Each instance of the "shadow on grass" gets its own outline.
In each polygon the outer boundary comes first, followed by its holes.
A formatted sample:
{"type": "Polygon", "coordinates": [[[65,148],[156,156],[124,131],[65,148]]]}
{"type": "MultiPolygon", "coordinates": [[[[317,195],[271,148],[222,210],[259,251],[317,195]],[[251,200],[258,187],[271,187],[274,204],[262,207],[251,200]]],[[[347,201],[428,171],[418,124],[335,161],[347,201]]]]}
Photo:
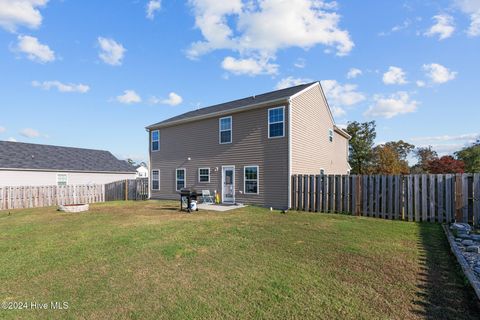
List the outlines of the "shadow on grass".
{"type": "Polygon", "coordinates": [[[414,308],[413,312],[423,319],[480,319],[480,304],[474,292],[463,273],[455,257],[451,251],[447,240],[440,224],[420,223],[420,237],[418,243],[421,253],[421,271],[419,275],[417,296],[414,302],[414,308]]]}

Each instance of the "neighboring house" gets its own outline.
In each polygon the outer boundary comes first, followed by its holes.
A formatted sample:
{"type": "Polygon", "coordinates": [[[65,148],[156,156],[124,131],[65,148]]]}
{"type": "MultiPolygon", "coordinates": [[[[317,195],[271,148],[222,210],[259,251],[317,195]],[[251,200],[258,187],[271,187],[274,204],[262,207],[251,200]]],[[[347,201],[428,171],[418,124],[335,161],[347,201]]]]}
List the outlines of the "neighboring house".
{"type": "Polygon", "coordinates": [[[182,114],[147,127],[150,139],[151,199],[178,199],[177,191],[185,187],[197,190],[207,190],[220,193],[222,203],[247,203],[277,208],[290,208],[291,182],[290,175],[295,174],[348,174],[350,169],[348,162],[348,145],[349,135],[335,125],[333,117],[319,82],[315,82],[250,97],[204,108],[182,114]]]}
{"type": "Polygon", "coordinates": [[[136,172],[134,167],[124,161],[119,160],[107,151],[45,145],[15,142],[0,141],[0,187],[7,186],[71,185],[86,184],[102,184],[125,179],[135,179],[136,172]]]}
{"type": "Polygon", "coordinates": [[[148,178],[149,174],[148,176],[149,171],[147,166],[143,163],[136,167],[136,178],[148,178]]]}

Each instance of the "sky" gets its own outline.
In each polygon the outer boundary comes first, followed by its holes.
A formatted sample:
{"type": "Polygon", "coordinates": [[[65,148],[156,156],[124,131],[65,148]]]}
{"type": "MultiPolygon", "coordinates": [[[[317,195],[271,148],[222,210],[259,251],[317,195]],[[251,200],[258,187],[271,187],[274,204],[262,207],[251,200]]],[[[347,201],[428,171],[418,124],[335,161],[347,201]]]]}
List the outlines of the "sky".
{"type": "Polygon", "coordinates": [[[0,0],[0,140],[5,140],[109,150],[118,157],[140,161],[148,159],[148,141],[145,126],[191,110],[310,81],[321,81],[337,123],[342,126],[351,121],[377,121],[377,144],[402,139],[418,146],[432,145],[440,154],[449,154],[474,141],[480,134],[480,0],[406,1],[236,0],[151,1],[147,0],[74,1],[70,0],[0,0]]]}

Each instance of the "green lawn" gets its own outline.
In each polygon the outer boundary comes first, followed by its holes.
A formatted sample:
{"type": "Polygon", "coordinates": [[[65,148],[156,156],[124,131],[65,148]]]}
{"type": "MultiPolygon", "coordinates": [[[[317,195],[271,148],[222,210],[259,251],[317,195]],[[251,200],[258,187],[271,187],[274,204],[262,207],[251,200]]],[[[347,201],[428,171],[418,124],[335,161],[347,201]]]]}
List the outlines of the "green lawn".
{"type": "Polygon", "coordinates": [[[144,202],[120,202],[92,205],[90,212],[77,214],[59,213],[53,208],[7,211],[0,211],[0,300],[45,303],[52,301],[68,302],[68,310],[0,310],[0,318],[23,319],[53,318],[118,319],[259,319],[304,319],[480,319],[480,309],[471,289],[461,275],[439,225],[400,222],[326,214],[289,212],[285,214],[260,208],[250,207],[222,213],[201,211],[193,214],[179,213],[177,202],[148,201],[144,202]]]}

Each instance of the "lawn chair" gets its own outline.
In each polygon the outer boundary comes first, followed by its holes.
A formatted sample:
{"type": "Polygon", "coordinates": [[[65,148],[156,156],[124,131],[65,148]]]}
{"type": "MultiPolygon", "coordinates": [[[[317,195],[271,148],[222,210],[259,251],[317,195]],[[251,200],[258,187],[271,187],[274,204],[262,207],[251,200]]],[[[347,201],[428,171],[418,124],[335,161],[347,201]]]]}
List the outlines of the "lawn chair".
{"type": "Polygon", "coordinates": [[[202,202],[206,204],[214,204],[214,197],[211,195],[209,190],[202,190],[202,202]]]}

